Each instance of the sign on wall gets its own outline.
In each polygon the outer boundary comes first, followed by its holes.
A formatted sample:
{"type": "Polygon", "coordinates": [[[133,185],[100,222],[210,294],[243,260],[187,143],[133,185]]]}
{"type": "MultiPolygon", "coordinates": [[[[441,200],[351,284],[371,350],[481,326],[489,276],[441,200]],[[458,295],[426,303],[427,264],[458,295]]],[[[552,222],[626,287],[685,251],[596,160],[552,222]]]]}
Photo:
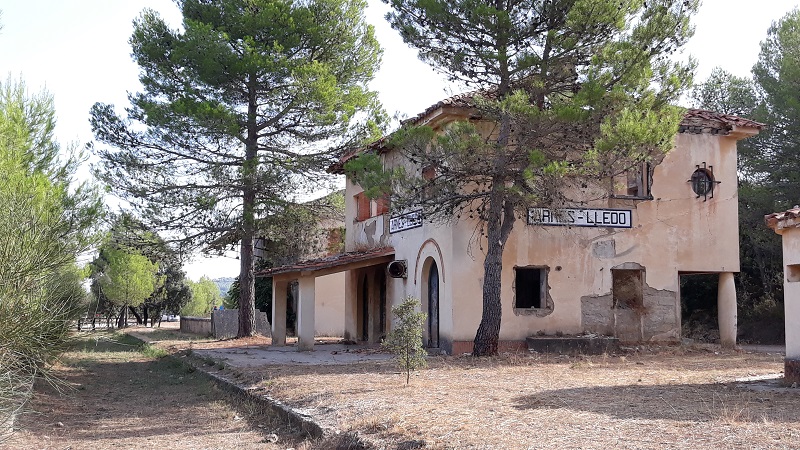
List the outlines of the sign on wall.
{"type": "Polygon", "coordinates": [[[389,229],[390,233],[394,233],[414,228],[421,227],[423,223],[422,216],[422,210],[416,210],[394,217],[390,218],[389,229]]]}
{"type": "Polygon", "coordinates": [[[530,208],[528,211],[528,225],[566,226],[591,227],[632,228],[632,210],[608,209],[576,208],[553,209],[545,208],[530,208]]]}

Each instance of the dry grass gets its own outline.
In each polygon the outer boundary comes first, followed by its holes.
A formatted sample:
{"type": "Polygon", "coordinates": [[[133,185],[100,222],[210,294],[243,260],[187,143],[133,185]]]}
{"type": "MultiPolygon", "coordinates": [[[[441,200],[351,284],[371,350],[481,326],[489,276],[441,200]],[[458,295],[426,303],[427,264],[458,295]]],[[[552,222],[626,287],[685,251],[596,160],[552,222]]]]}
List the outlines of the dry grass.
{"type": "Polygon", "coordinates": [[[56,367],[56,374],[65,380],[68,390],[60,392],[46,385],[36,387],[36,397],[18,423],[19,431],[9,440],[0,444],[4,448],[46,449],[163,448],[267,449],[306,448],[307,444],[300,441],[283,423],[271,416],[257,403],[244,402],[218,390],[204,378],[171,360],[148,357],[138,351],[138,345],[132,340],[116,341],[110,333],[93,333],[98,339],[85,339],[81,347],[64,355],[62,364],[56,367]]]}
{"type": "MultiPolygon", "coordinates": [[[[432,448],[800,448],[800,390],[785,392],[759,392],[748,390],[733,382],[737,378],[781,372],[783,356],[724,351],[717,347],[679,348],[643,348],[617,356],[570,357],[554,355],[507,354],[497,358],[447,357],[430,358],[430,367],[413,375],[410,386],[406,386],[404,376],[388,361],[335,366],[274,365],[246,369],[225,367],[239,382],[315,415],[322,423],[346,432],[355,432],[385,448],[413,448],[412,442],[420,440],[432,448]]],[[[211,348],[259,345],[257,340],[192,343],[193,348],[211,348]]],[[[164,343],[176,349],[188,346],[171,340],[164,343]]]]}
{"type": "Polygon", "coordinates": [[[388,362],[328,367],[265,367],[244,371],[248,379],[273,396],[308,410],[342,430],[360,432],[378,443],[393,444],[422,438],[432,448],[617,448],[800,447],[800,393],[751,392],[731,383],[737,377],[779,372],[783,360],[775,356],[701,350],[627,355],[623,357],[598,356],[577,358],[518,355],[482,360],[465,357],[433,359],[429,369],[419,372],[406,387],[402,376],[388,362]]]}

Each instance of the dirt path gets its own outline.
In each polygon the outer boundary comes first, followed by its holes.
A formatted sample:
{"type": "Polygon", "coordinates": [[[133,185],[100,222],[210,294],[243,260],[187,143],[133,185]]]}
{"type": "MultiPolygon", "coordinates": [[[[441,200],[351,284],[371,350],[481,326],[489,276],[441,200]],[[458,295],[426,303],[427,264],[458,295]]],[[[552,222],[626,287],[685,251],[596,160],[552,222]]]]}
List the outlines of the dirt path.
{"type": "Polygon", "coordinates": [[[174,449],[279,449],[308,447],[293,432],[257,406],[243,403],[218,390],[203,377],[168,359],[158,359],[158,351],[138,352],[139,346],[129,337],[115,337],[103,331],[85,335],[77,350],[66,354],[56,372],[66,383],[61,392],[48,385],[39,385],[35,398],[17,424],[20,429],[10,440],[0,444],[0,448],[47,449],[165,448],[174,449]]]}

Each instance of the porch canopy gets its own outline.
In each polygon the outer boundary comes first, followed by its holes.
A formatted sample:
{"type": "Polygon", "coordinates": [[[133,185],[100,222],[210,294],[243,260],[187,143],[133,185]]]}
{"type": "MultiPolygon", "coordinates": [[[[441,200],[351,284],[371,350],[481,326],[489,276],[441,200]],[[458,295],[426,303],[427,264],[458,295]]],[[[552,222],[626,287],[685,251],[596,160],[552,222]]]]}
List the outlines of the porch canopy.
{"type": "Polygon", "coordinates": [[[271,325],[272,345],[281,346],[285,345],[286,339],[286,326],[287,294],[288,284],[295,279],[299,282],[297,305],[297,320],[298,350],[305,351],[312,350],[314,345],[315,323],[315,278],[345,271],[353,270],[369,266],[388,263],[394,260],[395,250],[391,247],[382,247],[368,250],[342,253],[321,258],[304,261],[294,264],[276,267],[257,272],[255,277],[272,277],[272,321],[271,325]]]}

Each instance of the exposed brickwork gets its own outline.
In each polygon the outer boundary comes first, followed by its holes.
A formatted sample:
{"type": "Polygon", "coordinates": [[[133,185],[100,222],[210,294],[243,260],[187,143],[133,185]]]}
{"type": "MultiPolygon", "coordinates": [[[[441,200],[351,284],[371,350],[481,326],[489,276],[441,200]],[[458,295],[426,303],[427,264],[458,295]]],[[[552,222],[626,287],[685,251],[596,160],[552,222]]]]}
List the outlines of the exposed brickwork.
{"type": "MultiPolygon", "coordinates": [[[[507,352],[513,353],[520,352],[528,352],[527,343],[523,340],[517,341],[506,340],[499,342],[498,347],[500,353],[507,352]]],[[[471,341],[454,341],[452,344],[452,355],[459,355],[472,352],[474,343],[471,341]]]]}
{"type": "Polygon", "coordinates": [[[785,368],[784,373],[785,381],[790,382],[788,383],[796,382],[800,383],[800,359],[785,359],[785,368]]]}

